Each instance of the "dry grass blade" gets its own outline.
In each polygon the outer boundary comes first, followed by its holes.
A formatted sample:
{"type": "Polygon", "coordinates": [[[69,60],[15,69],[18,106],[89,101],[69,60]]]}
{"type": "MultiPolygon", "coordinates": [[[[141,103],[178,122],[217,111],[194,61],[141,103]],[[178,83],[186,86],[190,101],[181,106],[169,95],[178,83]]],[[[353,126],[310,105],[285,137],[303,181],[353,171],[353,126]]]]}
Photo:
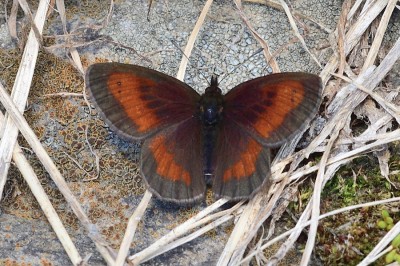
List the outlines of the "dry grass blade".
{"type": "Polygon", "coordinates": [[[106,27],[111,19],[113,11],[114,5],[114,1],[112,0],[110,0],[110,4],[109,11],[108,11],[106,19],[104,21],[103,20],[102,27],[106,27]]]}
{"type": "MultiPolygon", "coordinates": [[[[397,45],[398,47],[397,43],[396,43],[392,50],[391,50],[382,62],[381,66],[376,69],[374,73],[371,74],[371,76],[375,74],[377,75],[381,72],[385,73],[384,75],[380,74],[380,77],[382,78],[386,75],[387,71],[381,71],[383,67],[381,68],[382,64],[386,66],[385,60],[390,60],[391,62],[390,66],[386,67],[386,70],[389,71],[393,65],[396,60],[397,62],[398,56],[399,58],[399,53],[397,53],[397,56],[391,51],[396,50],[397,45]]],[[[312,251],[313,245],[311,245],[308,250],[308,253],[305,253],[308,257],[301,261],[303,265],[307,264],[309,260],[309,256],[310,256],[312,251]]],[[[378,81],[374,80],[372,85],[371,83],[369,87],[371,88],[371,89],[375,87],[381,79],[378,81]]],[[[365,98],[360,98],[355,101],[357,105],[365,98]]],[[[309,235],[309,239],[315,237],[315,232],[316,228],[314,228],[314,235],[309,235]]],[[[340,125],[339,129],[341,129],[344,125],[343,121],[341,126],[339,122],[339,126],[340,125]]],[[[353,108],[352,108],[347,109],[351,112],[352,112],[353,108]]],[[[335,127],[336,134],[338,133],[337,130],[338,127],[335,127]]],[[[341,115],[337,117],[347,117],[342,115],[341,115]]],[[[368,83],[372,78],[367,80],[368,83]]],[[[316,218],[314,216],[314,223],[316,218]]],[[[313,231],[311,230],[310,231],[311,234],[313,231]]],[[[352,101],[354,100],[353,98],[352,101]]]]}
{"type": "Polygon", "coordinates": [[[349,30],[346,36],[345,50],[346,54],[358,43],[360,37],[371,24],[373,20],[377,17],[388,4],[388,0],[382,0],[380,1],[370,1],[364,8],[358,19],[349,30]]]}
{"type": "MultiPolygon", "coordinates": [[[[341,123],[342,117],[349,117],[354,108],[360,104],[364,99],[368,95],[360,91],[352,93],[354,86],[348,86],[349,90],[342,90],[343,94],[344,95],[338,94],[331,104],[327,109],[329,114],[337,111],[338,110],[343,110],[340,112],[346,112],[346,114],[336,115],[332,117],[329,123],[325,126],[323,130],[317,138],[311,143],[307,149],[311,151],[315,150],[318,145],[330,134],[337,123],[341,123]],[[353,94],[351,98],[348,96],[350,92],[353,94]]],[[[394,46],[389,52],[380,65],[376,68],[374,72],[370,74],[368,71],[360,74],[356,81],[357,84],[361,84],[368,89],[371,90],[377,86],[387,74],[393,66],[396,61],[399,57],[400,51],[399,45],[400,41],[398,39],[394,46]],[[364,83],[363,80],[367,80],[364,83]]],[[[331,68],[328,65],[327,68],[331,68]]]]}
{"type": "Polygon", "coordinates": [[[51,203],[39,180],[31,166],[30,166],[28,161],[23,154],[23,152],[20,147],[16,143],[13,153],[13,159],[16,165],[20,170],[22,175],[30,188],[30,189],[37,200],[51,226],[56,234],[62,245],[65,251],[68,255],[73,265],[80,265],[83,261],[77,249],[71,239],[69,235],[58,215],[51,203]]]}
{"type": "MultiPolygon", "coordinates": [[[[153,257],[149,257],[148,260],[154,257],[164,253],[175,248],[193,240],[211,230],[216,228],[222,224],[229,221],[230,220],[236,216],[232,215],[226,215],[202,227],[198,230],[188,235],[166,245],[160,248],[159,252],[155,253],[153,257]]],[[[147,260],[143,261],[143,262],[147,261],[147,260]]]]}
{"type": "Polygon", "coordinates": [[[260,34],[258,34],[254,27],[251,24],[245,15],[241,4],[241,0],[234,0],[235,4],[239,10],[239,14],[246,25],[254,37],[260,44],[262,47],[264,51],[264,55],[268,63],[271,66],[273,73],[279,73],[280,71],[279,65],[277,63],[270,50],[268,43],[264,40],[260,34]]]}
{"type": "MultiPolygon", "coordinates": [[[[382,62],[382,64],[377,68],[375,70],[370,76],[379,75],[381,79],[370,81],[375,78],[367,79],[366,83],[370,83],[367,86],[372,90],[383,78],[392,67],[399,57],[400,53],[394,54],[393,55],[393,51],[396,51],[399,46],[400,40],[397,41],[397,42],[382,62]],[[392,62],[387,64],[386,60],[392,62]]],[[[314,223],[314,227],[315,228],[311,227],[305,253],[302,260],[302,265],[306,265],[309,263],[309,259],[313,248],[313,243],[309,240],[315,238],[316,228],[317,224],[316,222],[317,218],[314,215],[318,215],[317,213],[313,213],[313,218],[311,225],[314,223]]],[[[340,121],[338,121],[330,138],[330,141],[336,139],[339,129],[340,131],[344,127],[345,123],[344,124],[345,119],[340,121]],[[336,136],[336,137],[333,137],[332,134],[336,136]]],[[[351,113],[354,109],[365,97],[365,95],[359,95],[360,98],[356,97],[355,99],[351,99],[352,107],[348,108],[346,112],[351,113]]],[[[343,112],[338,112],[337,118],[343,117],[347,117],[347,116],[339,113],[343,112]]],[[[319,197],[314,195],[313,200],[317,197],[319,197]]],[[[317,208],[315,205],[313,208],[317,208]]],[[[314,205],[316,203],[313,201],[314,205]]]]}
{"type": "Polygon", "coordinates": [[[42,37],[41,33],[42,31],[38,29],[35,22],[33,18],[32,11],[31,13],[28,3],[27,4],[26,0],[18,0],[20,5],[26,16],[27,16],[31,23],[32,30],[34,33],[36,37],[39,44],[41,45],[42,43],[42,37]]]}
{"type": "MultiPolygon", "coordinates": [[[[337,155],[328,160],[327,165],[334,164],[345,160],[344,164],[345,163],[357,157],[362,155],[363,153],[379,146],[400,140],[400,130],[396,130],[388,133],[383,133],[375,136],[375,142],[360,147],[351,151],[337,155]]],[[[293,181],[298,179],[305,175],[309,174],[318,170],[319,169],[319,165],[308,168],[305,172],[304,170],[294,172],[290,179],[293,181]]]]}
{"type": "Polygon", "coordinates": [[[93,240],[97,248],[105,260],[110,264],[114,263],[114,259],[115,255],[111,247],[108,247],[105,240],[98,234],[95,225],[91,223],[77,200],[74,196],[61,174],[55,165],[26,121],[19,110],[15,106],[10,97],[2,86],[0,88],[0,100],[13,122],[21,132],[51,177],[80,221],[89,233],[89,237],[93,240]]]}
{"type": "Polygon", "coordinates": [[[318,223],[318,218],[320,214],[320,203],[324,180],[325,174],[325,170],[327,163],[329,157],[334,143],[339,135],[339,130],[336,130],[330,137],[329,141],[326,147],[323,155],[321,159],[316,181],[314,186],[312,202],[311,219],[311,223],[307,241],[305,249],[302,256],[301,265],[308,265],[310,261],[311,254],[313,250],[316,237],[317,233],[318,223]]]}
{"type": "MultiPolygon", "coordinates": [[[[63,31],[66,36],[66,38],[67,46],[70,42],[69,35],[67,29],[66,11],[65,8],[64,0],[56,0],[57,9],[58,9],[61,19],[63,27],[63,31]]],[[[69,52],[71,55],[71,64],[80,72],[83,77],[84,73],[84,70],[78,53],[75,47],[71,47],[69,48],[69,52]]]]}
{"type": "Polygon", "coordinates": [[[7,22],[9,33],[11,37],[12,38],[16,40],[18,39],[17,30],[17,25],[16,23],[19,4],[18,5],[18,0],[13,0],[13,2],[9,18],[8,19],[8,24],[7,22]]]}
{"type": "Polygon", "coordinates": [[[198,222],[208,215],[213,212],[228,201],[224,199],[220,199],[205,209],[201,211],[196,215],[178,226],[167,234],[162,237],[154,243],[145,249],[140,252],[133,255],[129,257],[129,260],[136,265],[152,257],[156,254],[159,255],[158,253],[160,248],[174,241],[178,238],[192,230],[194,224],[199,225],[198,222]]]}
{"type": "Polygon", "coordinates": [[[374,63],[375,60],[382,42],[384,34],[387,28],[388,24],[397,2],[397,0],[390,0],[380,21],[374,40],[371,46],[370,50],[363,66],[362,71],[374,63]]]}
{"type": "Polygon", "coordinates": [[[188,40],[187,45],[186,45],[178,71],[176,78],[183,81],[186,69],[188,62],[188,58],[189,58],[195,42],[201,27],[203,24],[206,16],[209,11],[210,8],[213,1],[214,0],[207,0],[197,21],[188,40]]]}
{"type": "MultiPolygon", "coordinates": [[[[37,58],[39,49],[39,43],[35,36],[35,35],[32,29],[29,34],[28,39],[17,74],[12,91],[12,98],[18,109],[22,114],[26,104],[37,58]]],[[[18,130],[11,119],[7,116],[3,128],[3,135],[0,144],[0,201],[1,201],[5,183],[7,178],[11,158],[14,145],[15,145],[18,134],[18,130]]],[[[34,20],[40,33],[42,32],[48,8],[47,0],[41,0],[34,20]]]]}
{"type": "Polygon", "coordinates": [[[230,220],[235,217],[235,216],[231,214],[229,215],[225,215],[218,219],[217,219],[202,227],[196,231],[186,236],[176,240],[164,246],[160,246],[159,250],[156,253],[140,262],[144,262],[175,248],[193,240],[211,230],[216,228],[222,224],[230,220]]]}
{"type": "MultiPolygon", "coordinates": [[[[244,0],[244,2],[247,2],[261,4],[267,5],[275,9],[279,10],[284,11],[283,7],[282,6],[279,1],[280,0],[274,1],[276,0],[244,0]]],[[[333,31],[324,25],[320,22],[316,20],[301,13],[296,11],[292,11],[292,14],[299,18],[300,18],[311,21],[312,22],[317,25],[323,30],[328,33],[330,33],[333,31]]]]}
{"type": "Polygon", "coordinates": [[[345,0],[342,5],[341,16],[340,14],[339,22],[337,27],[338,37],[339,62],[338,73],[341,74],[343,73],[346,62],[346,55],[344,49],[344,41],[346,25],[348,12],[349,12],[351,1],[347,0],[345,0]]]}
{"type": "Polygon", "coordinates": [[[399,38],[387,54],[380,64],[372,74],[371,73],[370,79],[366,80],[363,84],[363,86],[369,90],[373,90],[383,79],[393,67],[395,63],[399,60],[400,56],[400,38],[399,38]]]}
{"type": "Polygon", "coordinates": [[[126,258],[128,254],[130,246],[137,228],[138,224],[141,219],[152,196],[151,192],[147,190],[144,195],[141,202],[132,215],[129,220],[125,234],[119,250],[115,264],[117,266],[123,265],[126,258]]]}
{"type": "MultiPolygon", "coordinates": [[[[246,206],[232,233],[218,261],[217,265],[238,265],[243,256],[248,244],[257,232],[259,228],[263,223],[271,214],[274,207],[286,185],[288,184],[288,179],[284,179],[280,184],[277,184],[269,190],[274,192],[266,193],[265,189],[263,189],[258,193],[249,202],[246,206]]],[[[268,186],[264,187],[268,189],[268,186]]]]}
{"type": "MultiPolygon", "coordinates": [[[[344,154],[341,154],[327,161],[326,165],[330,166],[326,172],[328,176],[332,176],[340,165],[344,165],[363,153],[388,143],[400,140],[400,130],[395,130],[397,131],[382,134],[381,136],[377,136],[375,142],[361,147],[357,149],[344,154]]],[[[290,236],[276,253],[269,261],[268,265],[276,265],[277,262],[283,258],[283,257],[297,239],[304,227],[310,225],[312,221],[306,221],[308,219],[313,201],[311,200],[303,212],[297,223],[295,228],[275,239],[270,241],[262,246],[259,251],[251,253],[254,255],[258,252],[260,252],[274,243],[290,234],[290,236]]],[[[328,215],[337,214],[340,210],[344,211],[352,209],[355,206],[351,206],[342,209],[333,211],[328,214],[321,215],[318,219],[324,218],[328,215]]],[[[391,201],[398,200],[398,198],[394,199],[386,200],[376,202],[376,204],[382,204],[391,201]]],[[[371,206],[375,204],[375,202],[372,203],[367,203],[359,205],[356,205],[357,208],[365,206],[371,206]]],[[[311,170],[316,171],[321,168],[319,164],[311,170]]],[[[309,172],[301,174],[303,176],[312,172],[309,172]]],[[[296,173],[289,179],[293,180],[296,173]]],[[[244,260],[249,261],[248,257],[244,260]]]]}
{"type": "MultiPolygon", "coordinates": [[[[285,256],[289,249],[293,247],[294,243],[298,238],[304,228],[301,226],[309,219],[311,211],[312,203],[313,202],[309,202],[300,217],[294,228],[287,232],[290,232],[290,235],[283,245],[282,245],[272,258],[271,257],[267,265],[270,266],[275,265],[285,256]]],[[[260,250],[265,250],[265,249],[264,245],[260,247],[260,250]]],[[[257,252],[253,254],[256,256],[257,252]]],[[[285,236],[289,235],[289,234],[285,234],[285,236]]],[[[271,241],[267,242],[270,243],[271,241]]]]}
{"type": "Polygon", "coordinates": [[[400,122],[400,111],[399,107],[386,100],[381,96],[378,94],[374,92],[369,90],[362,85],[358,84],[350,79],[346,77],[341,75],[337,75],[333,73],[332,74],[332,75],[340,78],[354,85],[359,89],[365,93],[369,95],[376,101],[390,114],[396,119],[399,124],[400,122]]]}
{"type": "Polygon", "coordinates": [[[320,63],[316,57],[310,52],[303,38],[300,33],[289,8],[285,2],[283,1],[285,0],[279,0],[289,20],[291,26],[293,30],[295,35],[299,40],[303,46],[303,47],[320,68],[322,68],[321,64],[320,63]]]}
{"type": "Polygon", "coordinates": [[[347,19],[350,21],[353,17],[359,8],[363,1],[364,0],[356,0],[356,2],[354,3],[347,16],[347,19]]]}
{"type": "Polygon", "coordinates": [[[50,97],[57,97],[55,96],[60,97],[83,97],[83,93],[75,93],[63,92],[59,92],[61,93],[56,93],[46,94],[42,96],[43,98],[50,97]]]}

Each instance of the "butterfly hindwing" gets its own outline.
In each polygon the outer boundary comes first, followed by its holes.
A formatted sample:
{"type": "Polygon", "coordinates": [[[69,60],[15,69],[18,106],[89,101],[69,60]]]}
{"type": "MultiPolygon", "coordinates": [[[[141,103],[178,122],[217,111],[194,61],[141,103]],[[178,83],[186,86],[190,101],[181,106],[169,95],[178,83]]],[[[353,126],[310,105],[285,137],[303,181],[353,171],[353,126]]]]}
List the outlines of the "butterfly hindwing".
{"type": "Polygon", "coordinates": [[[321,100],[321,95],[322,85],[321,80],[317,75],[296,72],[294,73],[280,73],[254,79],[243,83],[237,86],[227,93],[225,97],[226,104],[224,108],[224,119],[230,120],[249,133],[264,146],[269,147],[275,147],[280,145],[288,140],[292,136],[301,130],[311,119],[316,112],[321,100]]]}
{"type": "Polygon", "coordinates": [[[205,193],[206,187],[203,171],[203,151],[201,129],[201,125],[199,120],[195,118],[191,118],[179,124],[162,131],[145,141],[142,148],[142,153],[141,168],[142,174],[151,191],[165,200],[180,203],[190,203],[195,202],[203,198],[205,193]]]}
{"type": "Polygon", "coordinates": [[[263,183],[267,181],[270,175],[270,150],[264,147],[250,135],[230,121],[225,119],[220,125],[215,145],[215,153],[213,156],[213,168],[214,176],[212,185],[214,194],[218,198],[223,197],[231,199],[239,199],[248,198],[256,192],[260,188],[263,183]]]}
{"type": "Polygon", "coordinates": [[[196,91],[184,83],[174,78],[154,70],[139,66],[117,63],[100,63],[91,65],[87,70],[85,79],[86,87],[89,93],[89,97],[99,110],[102,116],[109,126],[121,136],[128,140],[137,139],[142,139],[163,129],[178,123],[192,116],[196,109],[196,103],[200,96],[196,91]]]}

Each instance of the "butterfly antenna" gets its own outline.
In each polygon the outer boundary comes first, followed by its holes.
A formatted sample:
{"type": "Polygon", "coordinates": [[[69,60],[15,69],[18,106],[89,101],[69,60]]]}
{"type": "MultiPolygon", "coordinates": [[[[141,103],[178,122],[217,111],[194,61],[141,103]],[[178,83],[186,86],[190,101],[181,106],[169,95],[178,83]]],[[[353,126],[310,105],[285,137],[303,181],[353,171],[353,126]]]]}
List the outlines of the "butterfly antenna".
{"type": "Polygon", "coordinates": [[[224,76],[219,82],[220,83],[227,77],[234,72],[246,62],[250,59],[264,50],[263,48],[260,48],[257,50],[251,55],[240,64],[237,66],[231,71],[224,76]]]}
{"type": "MultiPolygon", "coordinates": [[[[184,57],[186,57],[186,58],[191,65],[193,66],[193,62],[190,59],[179,46],[174,40],[171,40],[172,44],[181,52],[184,57]]],[[[204,73],[199,72],[201,73],[199,73],[202,78],[210,85],[210,83],[207,78],[202,74],[204,73]]],[[[201,54],[200,57],[202,57],[201,54]]],[[[214,70],[215,72],[215,67],[214,70]]]]}

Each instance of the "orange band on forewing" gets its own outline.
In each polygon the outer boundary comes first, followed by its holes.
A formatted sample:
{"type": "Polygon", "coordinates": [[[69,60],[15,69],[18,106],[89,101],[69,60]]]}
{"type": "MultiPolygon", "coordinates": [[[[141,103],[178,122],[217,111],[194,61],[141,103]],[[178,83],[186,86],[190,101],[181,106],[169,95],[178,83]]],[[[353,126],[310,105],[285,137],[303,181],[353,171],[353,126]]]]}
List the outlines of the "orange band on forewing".
{"type": "Polygon", "coordinates": [[[160,123],[159,120],[152,110],[147,110],[147,103],[150,101],[145,99],[146,92],[146,88],[150,88],[155,86],[155,82],[147,78],[143,78],[131,75],[125,75],[127,73],[117,72],[109,75],[107,82],[107,86],[114,98],[121,106],[126,114],[134,123],[137,127],[137,132],[144,132],[160,123]]]}
{"type": "Polygon", "coordinates": [[[261,101],[268,101],[270,106],[263,105],[265,109],[260,115],[264,115],[265,119],[259,119],[254,125],[254,127],[260,135],[266,138],[271,134],[273,130],[278,129],[284,122],[288,114],[299,106],[303,100],[305,96],[305,92],[301,83],[296,81],[287,81],[283,84],[275,85],[274,87],[273,96],[268,95],[272,91],[264,91],[261,101]],[[280,99],[286,99],[289,97],[290,101],[280,99]]]}
{"type": "Polygon", "coordinates": [[[239,158],[237,162],[236,162],[231,166],[224,171],[223,179],[225,183],[233,179],[239,180],[242,179],[247,178],[253,174],[256,170],[256,165],[258,156],[262,150],[262,146],[253,139],[249,139],[246,149],[241,153],[239,158]]]}
{"type": "Polygon", "coordinates": [[[188,171],[187,171],[180,165],[176,161],[173,153],[169,152],[166,146],[165,141],[166,141],[165,136],[160,135],[153,138],[149,145],[149,149],[150,149],[157,165],[156,171],[159,176],[173,182],[180,181],[184,182],[188,187],[191,183],[191,177],[188,171]]]}

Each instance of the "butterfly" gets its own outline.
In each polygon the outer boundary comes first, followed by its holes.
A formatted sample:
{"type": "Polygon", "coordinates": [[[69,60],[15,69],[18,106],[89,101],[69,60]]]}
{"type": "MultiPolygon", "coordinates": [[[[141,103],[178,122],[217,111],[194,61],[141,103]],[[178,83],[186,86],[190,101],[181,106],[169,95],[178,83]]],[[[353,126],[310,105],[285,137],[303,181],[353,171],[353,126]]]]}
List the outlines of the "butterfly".
{"type": "Polygon", "coordinates": [[[218,85],[217,76],[212,76],[210,85],[202,95],[180,80],[151,69],[135,65],[116,63],[98,63],[88,67],[85,78],[85,83],[90,99],[110,128],[124,139],[134,141],[143,140],[141,155],[141,173],[150,191],[163,200],[179,203],[191,203],[201,201],[205,196],[207,184],[211,183],[215,198],[244,199],[251,198],[270,177],[270,148],[279,146],[301,131],[315,115],[320,105],[322,88],[321,79],[317,75],[297,72],[273,74],[253,79],[240,84],[224,95],[218,85]]]}

